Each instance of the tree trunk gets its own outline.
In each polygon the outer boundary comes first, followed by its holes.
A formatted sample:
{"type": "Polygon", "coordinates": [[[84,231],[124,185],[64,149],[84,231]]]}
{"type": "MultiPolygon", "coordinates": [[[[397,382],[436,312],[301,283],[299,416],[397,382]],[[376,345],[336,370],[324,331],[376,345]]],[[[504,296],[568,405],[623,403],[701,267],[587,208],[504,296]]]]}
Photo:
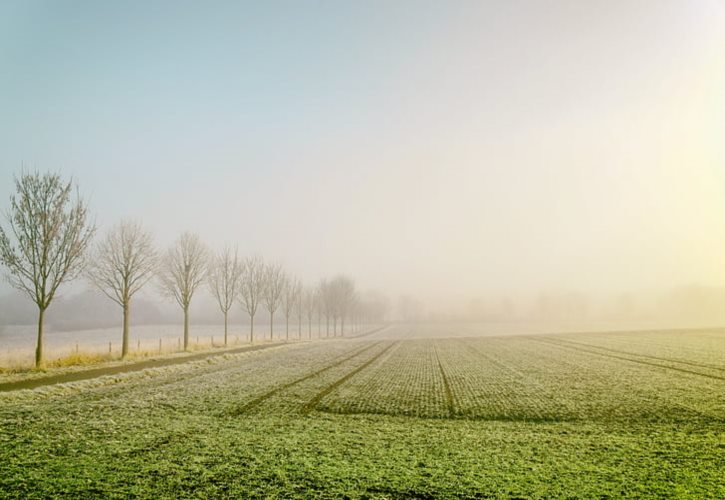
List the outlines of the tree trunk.
{"type": "Polygon", "coordinates": [[[286,320],[286,340],[288,343],[289,339],[289,318],[287,315],[286,320]]]}
{"type": "Polygon", "coordinates": [[[330,329],[330,325],[329,316],[326,316],[326,337],[329,337],[330,329]]]}
{"type": "Polygon", "coordinates": [[[298,316],[298,339],[301,340],[302,336],[302,316],[298,316]]]}
{"type": "Polygon", "coordinates": [[[312,335],[312,319],[310,316],[308,319],[308,332],[309,338],[311,341],[312,335]]]}
{"type": "Polygon", "coordinates": [[[333,318],[333,337],[336,337],[337,335],[337,318],[335,315],[333,318]]]}
{"type": "Polygon", "coordinates": [[[38,335],[37,340],[35,360],[35,364],[36,368],[40,367],[42,363],[43,353],[43,336],[44,316],[45,308],[39,308],[38,325],[38,335]]]}
{"type": "Polygon", "coordinates": [[[227,346],[228,328],[228,312],[224,312],[224,344],[225,348],[227,346]]]}
{"type": "Polygon", "coordinates": [[[270,312],[270,341],[273,341],[273,312],[270,312]]]}
{"type": "Polygon", "coordinates": [[[125,305],[123,307],[123,322],[122,345],[122,351],[121,355],[123,359],[128,355],[129,336],[129,325],[130,305],[130,301],[126,301],[125,305]]]}
{"type": "Polygon", "coordinates": [[[250,344],[253,344],[254,324],[254,316],[252,315],[250,315],[250,344]]]}
{"type": "Polygon", "coordinates": [[[344,336],[344,317],[345,316],[341,317],[341,336],[344,336]]]}
{"type": "Polygon", "coordinates": [[[189,326],[189,314],[188,307],[184,308],[184,351],[188,350],[188,346],[189,326]]]}

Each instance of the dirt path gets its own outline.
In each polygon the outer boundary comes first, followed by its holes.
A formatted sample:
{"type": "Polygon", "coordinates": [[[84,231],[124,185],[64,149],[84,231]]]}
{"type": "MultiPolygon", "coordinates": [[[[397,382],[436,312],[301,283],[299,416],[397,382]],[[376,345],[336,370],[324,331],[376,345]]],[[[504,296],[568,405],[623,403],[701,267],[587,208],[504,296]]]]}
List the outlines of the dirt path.
{"type": "MultiPolygon", "coordinates": [[[[267,344],[241,347],[217,352],[205,352],[181,357],[153,359],[121,365],[102,367],[68,373],[58,374],[44,377],[0,383],[0,392],[6,392],[25,389],[34,389],[39,387],[91,379],[103,376],[138,371],[150,368],[169,366],[226,354],[233,354],[260,350],[285,344],[283,341],[267,344]]],[[[353,339],[368,336],[385,329],[386,325],[355,336],[339,337],[331,337],[330,339],[346,338],[353,339]]]]}
{"type": "Polygon", "coordinates": [[[215,352],[206,352],[180,357],[147,360],[123,365],[103,367],[80,371],[55,375],[39,378],[0,383],[0,392],[6,392],[24,389],[33,389],[44,386],[86,380],[108,375],[112,375],[184,363],[227,354],[232,354],[255,351],[283,345],[283,343],[278,342],[260,345],[247,346],[215,352]]]}

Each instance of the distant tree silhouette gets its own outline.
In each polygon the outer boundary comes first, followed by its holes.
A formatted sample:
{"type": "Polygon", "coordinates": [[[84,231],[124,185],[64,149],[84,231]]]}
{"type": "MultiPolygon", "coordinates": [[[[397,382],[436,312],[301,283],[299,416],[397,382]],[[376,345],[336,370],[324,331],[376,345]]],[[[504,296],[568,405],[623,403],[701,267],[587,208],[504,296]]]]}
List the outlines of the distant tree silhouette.
{"type": "Polygon", "coordinates": [[[284,288],[282,294],[282,305],[286,320],[286,340],[289,340],[289,320],[295,309],[297,307],[298,299],[301,293],[301,284],[297,278],[290,277],[285,280],[284,288]]]}
{"type": "Polygon", "coordinates": [[[266,307],[270,315],[270,340],[273,340],[273,328],[274,312],[278,309],[287,280],[285,273],[280,265],[272,263],[265,266],[264,278],[263,299],[266,307]]]}
{"type": "Polygon", "coordinates": [[[212,258],[208,264],[207,281],[210,291],[216,300],[224,317],[224,345],[227,346],[228,342],[228,314],[239,294],[242,282],[242,264],[239,259],[237,250],[233,252],[227,247],[212,258]]]}
{"type": "Polygon", "coordinates": [[[253,256],[245,259],[242,265],[242,276],[239,297],[241,304],[250,317],[250,343],[254,343],[254,320],[259,304],[263,299],[265,283],[265,265],[261,257],[257,256],[253,256]]]}
{"type": "Polygon", "coordinates": [[[175,300],[184,311],[184,350],[188,350],[189,328],[189,306],[196,291],[206,278],[208,253],[205,247],[197,235],[187,232],[182,234],[172,247],[168,249],[161,262],[159,270],[159,278],[162,292],[167,296],[175,300]]]}
{"type": "Polygon", "coordinates": [[[121,306],[123,310],[122,357],[128,355],[129,345],[129,324],[131,299],[155,274],[157,263],[157,257],[153,245],[151,234],[143,230],[139,222],[123,221],[107,231],[105,236],[97,245],[88,269],[88,277],[95,286],[109,298],[121,306]]]}

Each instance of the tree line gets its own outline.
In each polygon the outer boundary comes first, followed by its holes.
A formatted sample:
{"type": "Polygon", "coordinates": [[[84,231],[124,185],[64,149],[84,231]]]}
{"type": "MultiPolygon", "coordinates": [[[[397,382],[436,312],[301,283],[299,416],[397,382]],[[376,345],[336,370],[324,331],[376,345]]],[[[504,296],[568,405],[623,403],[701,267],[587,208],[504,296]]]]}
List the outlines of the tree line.
{"type": "Polygon", "coordinates": [[[162,294],[178,304],[184,315],[183,350],[189,347],[189,311],[193,298],[202,287],[206,287],[217,302],[224,321],[224,346],[228,339],[228,314],[237,304],[250,316],[249,334],[251,344],[255,339],[255,320],[262,307],[269,314],[270,336],[272,340],[276,312],[285,315],[286,340],[290,340],[290,323],[297,328],[297,337],[302,339],[304,326],[312,339],[313,321],[317,317],[319,336],[324,322],[325,336],[344,335],[346,323],[381,321],[385,313],[385,305],[379,301],[361,299],[351,277],[343,275],[321,280],[315,286],[306,286],[277,263],[267,262],[259,255],[241,257],[236,248],[228,247],[213,253],[196,234],[185,232],[164,252],[154,246],[152,234],[136,221],[125,220],[117,223],[96,240],[97,227],[91,219],[88,206],[72,179],[66,180],[56,173],[24,172],[14,178],[15,191],[10,198],[10,208],[6,214],[6,224],[0,225],[0,262],[7,270],[6,276],[10,285],[29,296],[38,307],[38,321],[35,365],[42,366],[44,316],[62,284],[83,277],[122,309],[122,358],[128,355],[131,306],[134,295],[154,280],[162,294]]]}

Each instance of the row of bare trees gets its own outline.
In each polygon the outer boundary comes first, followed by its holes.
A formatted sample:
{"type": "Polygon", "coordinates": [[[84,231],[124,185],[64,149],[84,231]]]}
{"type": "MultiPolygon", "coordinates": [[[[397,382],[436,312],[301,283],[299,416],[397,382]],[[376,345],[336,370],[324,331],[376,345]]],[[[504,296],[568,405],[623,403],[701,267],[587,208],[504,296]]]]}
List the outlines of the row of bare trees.
{"type": "Polygon", "coordinates": [[[122,222],[110,230],[96,248],[90,263],[88,274],[92,283],[123,307],[123,331],[122,356],[127,355],[129,342],[128,325],[131,297],[154,276],[157,276],[161,291],[180,306],[184,315],[184,350],[189,346],[189,308],[196,292],[205,282],[216,301],[224,318],[224,345],[228,344],[228,316],[235,303],[239,303],[250,318],[250,342],[254,342],[255,317],[261,303],[269,314],[270,341],[273,337],[275,314],[281,310],[286,320],[285,339],[290,340],[290,321],[297,318],[298,338],[302,338],[302,318],[305,313],[309,321],[309,332],[311,337],[311,322],[316,313],[326,319],[328,336],[331,318],[333,323],[333,335],[337,335],[338,319],[340,326],[340,334],[344,334],[345,319],[352,319],[357,297],[353,280],[345,276],[339,276],[329,281],[323,280],[317,288],[305,289],[299,279],[286,273],[278,263],[266,263],[258,256],[240,258],[237,250],[227,247],[217,254],[211,254],[196,234],[183,233],[164,254],[157,255],[151,243],[151,235],[134,222],[122,222]]]}
{"type": "Polygon", "coordinates": [[[124,221],[114,226],[92,247],[96,226],[89,216],[88,206],[70,181],[65,182],[58,174],[23,173],[15,181],[16,192],[11,197],[6,228],[0,225],[0,262],[6,266],[9,283],[29,296],[38,307],[38,332],[35,358],[36,366],[42,365],[44,314],[62,283],[85,275],[93,285],[122,308],[123,320],[122,357],[129,352],[129,327],[132,297],[151,281],[156,280],[163,294],[177,303],[184,312],[184,350],[189,346],[189,309],[196,292],[205,284],[218,304],[224,319],[224,344],[228,337],[228,316],[235,304],[240,304],[250,319],[250,342],[254,342],[255,317],[262,304],[269,314],[270,340],[273,336],[275,314],[281,309],[286,321],[286,339],[289,340],[290,321],[297,319],[297,337],[302,339],[303,319],[307,320],[308,334],[311,339],[313,319],[317,318],[319,336],[322,332],[322,318],[325,323],[325,336],[334,335],[344,335],[346,323],[382,316],[379,303],[360,301],[353,280],[345,275],[322,281],[315,287],[305,287],[300,280],[286,273],[278,263],[267,263],[259,256],[240,258],[236,249],[227,248],[213,255],[195,234],[183,233],[166,252],[159,253],[154,247],[152,235],[137,222],[124,221]]]}

